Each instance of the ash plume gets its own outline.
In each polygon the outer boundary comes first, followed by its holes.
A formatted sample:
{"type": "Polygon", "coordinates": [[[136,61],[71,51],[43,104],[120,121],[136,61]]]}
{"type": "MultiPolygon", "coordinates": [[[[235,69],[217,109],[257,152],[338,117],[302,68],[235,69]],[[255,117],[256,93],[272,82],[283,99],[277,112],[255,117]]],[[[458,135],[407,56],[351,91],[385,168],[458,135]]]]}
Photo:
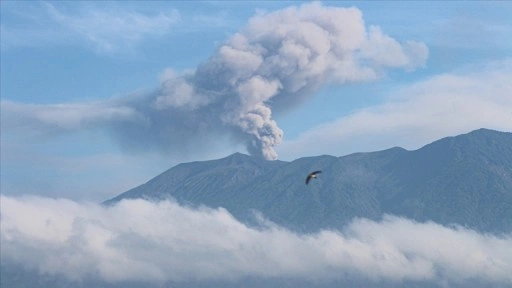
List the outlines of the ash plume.
{"type": "Polygon", "coordinates": [[[428,49],[424,43],[411,41],[401,43],[383,33],[379,27],[374,26],[366,28],[361,11],[356,8],[327,7],[315,2],[268,13],[260,13],[253,17],[243,29],[229,38],[204,62],[190,73],[176,73],[169,69],[162,77],[160,86],[154,92],[136,97],[126,97],[98,103],[49,105],[30,106],[27,113],[20,112],[16,103],[7,103],[3,109],[16,106],[15,118],[25,127],[28,123],[67,131],[93,127],[107,127],[124,147],[145,150],[158,150],[170,153],[178,153],[212,149],[220,139],[227,139],[236,144],[244,144],[250,154],[259,156],[270,160],[278,158],[274,149],[283,140],[283,132],[273,118],[273,114],[295,107],[314,95],[317,90],[328,84],[340,84],[374,80],[383,74],[386,68],[402,68],[409,71],[424,65],[428,55],[428,49]],[[73,122],[68,122],[66,117],[72,117],[73,122]],[[117,114],[111,111],[124,111],[117,114]]]}
{"type": "Polygon", "coordinates": [[[314,3],[256,16],[251,19],[245,29],[229,38],[210,58],[187,77],[170,74],[163,80],[162,87],[154,103],[158,110],[176,109],[197,115],[199,119],[204,115],[208,116],[213,115],[216,119],[200,119],[225,127],[246,143],[248,152],[269,159],[277,159],[274,147],[282,142],[283,132],[272,118],[272,106],[276,103],[284,108],[300,103],[304,98],[312,96],[317,89],[328,83],[341,83],[370,80],[377,78],[381,69],[387,67],[400,67],[411,69],[424,64],[429,51],[423,43],[409,42],[402,44],[382,33],[378,27],[372,27],[367,33],[361,12],[355,8],[325,7],[318,3],[314,3]]]}

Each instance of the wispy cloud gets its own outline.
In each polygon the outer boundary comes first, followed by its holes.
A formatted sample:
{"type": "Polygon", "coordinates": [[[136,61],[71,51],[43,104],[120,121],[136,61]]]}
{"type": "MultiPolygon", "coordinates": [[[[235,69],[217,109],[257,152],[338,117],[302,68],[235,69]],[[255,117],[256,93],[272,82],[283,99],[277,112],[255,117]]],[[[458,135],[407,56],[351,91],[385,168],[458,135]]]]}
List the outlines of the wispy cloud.
{"type": "Polygon", "coordinates": [[[378,222],[357,218],[342,231],[322,231],[308,235],[297,234],[267,222],[261,228],[251,228],[238,221],[224,209],[199,208],[195,209],[180,206],[171,201],[154,203],[143,200],[128,200],[111,207],[105,207],[89,203],[79,203],[63,199],[28,197],[15,198],[1,195],[1,254],[3,263],[16,263],[28,268],[35,268],[42,274],[63,275],[76,281],[95,274],[105,281],[183,281],[195,279],[235,279],[246,276],[263,277],[288,277],[309,280],[343,279],[344,275],[356,275],[374,281],[409,281],[458,284],[473,280],[499,284],[512,284],[512,235],[499,236],[482,234],[459,227],[445,227],[432,222],[420,223],[392,216],[386,216],[378,222]]]}
{"type": "Polygon", "coordinates": [[[139,43],[144,38],[148,36],[158,36],[164,35],[169,32],[170,27],[180,19],[180,13],[176,10],[172,10],[168,12],[163,12],[156,15],[146,15],[136,12],[124,11],[116,9],[111,11],[105,10],[94,10],[90,9],[83,11],[78,14],[65,14],[52,5],[47,3],[48,11],[55,21],[67,29],[83,37],[101,51],[109,52],[121,50],[139,43]]]}
{"type": "Polygon", "coordinates": [[[245,21],[238,20],[230,13],[226,10],[214,11],[204,12],[196,12],[190,15],[182,12],[183,17],[188,19],[187,24],[183,21],[180,27],[184,32],[195,31],[213,31],[221,28],[225,31],[231,31],[235,32],[237,28],[243,26],[245,21]]]}
{"type": "Polygon", "coordinates": [[[425,144],[446,136],[464,133],[480,128],[486,128],[512,132],[512,59],[500,61],[502,62],[475,66],[467,66],[452,73],[442,74],[390,91],[385,103],[355,111],[351,114],[313,128],[301,134],[298,138],[285,141],[280,147],[281,154],[288,158],[319,154],[344,155],[350,153],[364,151],[373,151],[398,146],[410,149],[416,149],[425,144]]]}
{"type": "Polygon", "coordinates": [[[471,13],[465,12],[458,13],[431,23],[432,27],[438,31],[443,31],[443,33],[431,33],[432,37],[429,42],[433,45],[449,48],[465,49],[469,51],[474,50],[488,50],[496,52],[509,51],[512,47],[512,24],[505,15],[512,13],[512,5],[508,3],[495,2],[490,4],[494,6],[490,9],[486,10],[476,3],[469,4],[470,9],[478,10],[479,17],[473,17],[471,13]]]}
{"type": "Polygon", "coordinates": [[[48,131],[60,132],[69,131],[75,131],[100,125],[105,122],[113,122],[127,120],[140,121],[145,122],[134,108],[121,105],[117,105],[107,102],[98,102],[42,105],[17,103],[7,100],[2,100],[2,113],[5,113],[2,117],[4,127],[13,128],[26,128],[37,133],[41,128],[48,131]]]}
{"type": "Polygon", "coordinates": [[[63,9],[64,5],[57,6],[51,3],[20,5],[15,8],[8,9],[8,11],[19,9],[24,9],[26,5],[29,5],[28,12],[11,14],[24,20],[25,25],[2,24],[2,48],[22,46],[69,45],[88,45],[98,52],[103,53],[123,53],[133,49],[144,40],[150,37],[156,37],[168,34],[173,26],[180,21],[180,13],[175,9],[170,9],[154,14],[148,14],[127,10],[112,6],[92,5],[76,5],[77,9],[63,9]]]}

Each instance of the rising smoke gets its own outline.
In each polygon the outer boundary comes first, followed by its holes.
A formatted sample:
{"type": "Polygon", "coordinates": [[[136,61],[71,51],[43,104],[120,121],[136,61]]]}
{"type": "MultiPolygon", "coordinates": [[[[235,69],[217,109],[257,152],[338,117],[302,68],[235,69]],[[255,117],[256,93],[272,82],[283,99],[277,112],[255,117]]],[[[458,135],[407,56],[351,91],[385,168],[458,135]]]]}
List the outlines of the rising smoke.
{"type": "MultiPolygon", "coordinates": [[[[213,55],[192,72],[179,74],[170,70],[164,73],[160,87],[151,93],[134,97],[110,100],[105,103],[89,104],[89,110],[102,117],[97,119],[83,109],[75,111],[76,105],[43,106],[31,107],[31,113],[15,113],[17,118],[21,117],[25,126],[27,121],[38,126],[42,125],[63,130],[74,130],[86,127],[108,127],[124,146],[145,150],[157,149],[170,153],[180,153],[184,151],[207,149],[220,139],[228,138],[236,144],[244,144],[250,154],[269,159],[278,159],[274,149],[283,140],[283,132],[272,117],[274,113],[297,106],[326,84],[340,84],[373,80],[379,77],[386,68],[400,68],[411,70],[423,66],[428,56],[428,50],[425,44],[412,41],[401,43],[386,35],[377,26],[366,29],[361,11],[355,8],[327,7],[317,2],[269,13],[262,13],[251,18],[245,28],[232,36],[215,51],[213,55]],[[66,115],[73,114],[75,126],[69,127],[65,118],[48,117],[55,112],[62,116],[64,110],[66,115]],[[122,114],[110,114],[122,110],[122,114]]],[[[7,109],[14,104],[8,103],[7,109]]]]}
{"type": "Polygon", "coordinates": [[[205,123],[202,115],[215,115],[215,124],[227,127],[246,143],[248,151],[254,155],[259,155],[267,159],[276,159],[275,146],[282,142],[283,132],[272,118],[272,107],[274,102],[286,106],[290,106],[313,94],[318,88],[328,83],[341,83],[374,79],[382,67],[404,67],[409,69],[423,65],[429,51],[423,43],[408,42],[403,46],[374,27],[367,34],[361,12],[354,8],[325,7],[318,3],[314,3],[253,17],[244,29],[227,40],[210,59],[198,67],[196,71],[188,77],[171,75],[163,81],[161,89],[155,103],[157,108],[163,110],[172,108],[197,114],[198,124],[205,123]]]}

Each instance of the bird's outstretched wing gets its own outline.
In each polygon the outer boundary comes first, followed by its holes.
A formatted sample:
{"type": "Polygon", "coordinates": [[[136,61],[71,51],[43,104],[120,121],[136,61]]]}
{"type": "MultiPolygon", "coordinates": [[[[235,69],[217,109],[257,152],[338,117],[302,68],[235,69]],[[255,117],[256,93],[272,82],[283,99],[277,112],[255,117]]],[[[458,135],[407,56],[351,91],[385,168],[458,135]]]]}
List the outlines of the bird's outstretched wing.
{"type": "Polygon", "coordinates": [[[305,181],[306,185],[307,185],[312,178],[316,178],[316,175],[322,172],[319,170],[318,170],[310,173],[309,173],[305,181]]]}

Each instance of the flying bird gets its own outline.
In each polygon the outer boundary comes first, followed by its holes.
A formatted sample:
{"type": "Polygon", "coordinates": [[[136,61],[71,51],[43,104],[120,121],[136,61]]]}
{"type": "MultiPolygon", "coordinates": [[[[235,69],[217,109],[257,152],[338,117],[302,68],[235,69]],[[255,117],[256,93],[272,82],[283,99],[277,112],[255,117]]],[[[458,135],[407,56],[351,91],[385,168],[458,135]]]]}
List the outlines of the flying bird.
{"type": "Polygon", "coordinates": [[[305,182],[306,184],[307,185],[312,178],[317,178],[317,174],[321,173],[323,171],[317,170],[319,171],[316,171],[309,173],[307,177],[305,182]]]}

